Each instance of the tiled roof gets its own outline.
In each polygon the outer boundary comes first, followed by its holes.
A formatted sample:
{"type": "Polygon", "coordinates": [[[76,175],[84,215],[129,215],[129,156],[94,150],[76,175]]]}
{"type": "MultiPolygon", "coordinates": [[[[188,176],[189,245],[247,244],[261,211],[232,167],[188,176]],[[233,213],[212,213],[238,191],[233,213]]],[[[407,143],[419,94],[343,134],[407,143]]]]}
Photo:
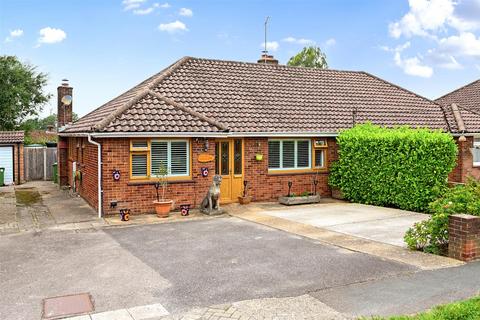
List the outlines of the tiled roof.
{"type": "Polygon", "coordinates": [[[2,144],[9,143],[15,143],[24,142],[24,131],[0,131],[0,143],[4,143],[2,144]]]}
{"type": "Polygon", "coordinates": [[[465,125],[465,132],[480,132],[480,80],[477,80],[435,100],[439,104],[443,105],[447,112],[447,114],[452,113],[451,108],[452,104],[457,105],[462,119],[465,125]]]}
{"type": "Polygon", "coordinates": [[[429,100],[364,72],[339,71],[277,65],[190,58],[180,60],[173,65],[87,115],[65,130],[65,132],[93,131],[110,132],[207,131],[222,131],[227,128],[230,132],[250,133],[254,132],[301,133],[333,133],[357,123],[368,121],[385,126],[403,125],[448,130],[448,125],[440,106],[429,100]],[[166,112],[179,112],[178,116],[190,114],[193,119],[186,121],[161,116],[166,112]]]}

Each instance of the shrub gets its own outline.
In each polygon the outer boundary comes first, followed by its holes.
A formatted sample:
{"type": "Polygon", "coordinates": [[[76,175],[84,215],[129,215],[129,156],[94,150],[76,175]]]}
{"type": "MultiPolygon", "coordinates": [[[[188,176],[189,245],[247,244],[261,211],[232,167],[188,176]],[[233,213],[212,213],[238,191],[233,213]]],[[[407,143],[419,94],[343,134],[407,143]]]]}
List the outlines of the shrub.
{"type": "Polygon", "coordinates": [[[397,207],[406,210],[425,211],[430,203],[445,191],[448,174],[456,164],[457,147],[453,139],[449,134],[425,129],[413,129],[406,127],[389,129],[366,123],[341,132],[338,138],[339,152],[338,164],[333,165],[333,175],[330,179],[330,185],[339,187],[346,198],[355,202],[384,206],[397,207]]]}
{"type": "Polygon", "coordinates": [[[451,214],[463,213],[480,216],[480,182],[470,178],[465,185],[459,185],[448,189],[444,195],[431,203],[428,210],[432,213],[431,219],[417,223],[406,232],[404,239],[410,249],[422,250],[429,253],[440,254],[444,253],[448,244],[448,219],[451,214]]]}

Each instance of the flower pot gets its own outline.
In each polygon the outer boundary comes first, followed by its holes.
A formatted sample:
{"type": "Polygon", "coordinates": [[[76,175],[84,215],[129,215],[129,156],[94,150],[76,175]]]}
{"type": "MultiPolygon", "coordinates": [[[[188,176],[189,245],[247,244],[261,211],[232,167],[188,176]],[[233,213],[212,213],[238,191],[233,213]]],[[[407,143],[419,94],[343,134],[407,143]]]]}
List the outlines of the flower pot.
{"type": "Polygon", "coordinates": [[[262,161],[263,159],[263,154],[257,154],[256,153],[255,158],[257,161],[262,161]]]}
{"type": "Polygon", "coordinates": [[[238,199],[240,204],[245,205],[245,204],[249,204],[251,202],[252,198],[251,196],[239,196],[238,199]]]}
{"type": "Polygon", "coordinates": [[[155,201],[153,202],[154,204],[156,213],[159,218],[165,218],[169,216],[169,213],[172,207],[173,201],[171,200],[163,200],[159,201],[155,201]]]}

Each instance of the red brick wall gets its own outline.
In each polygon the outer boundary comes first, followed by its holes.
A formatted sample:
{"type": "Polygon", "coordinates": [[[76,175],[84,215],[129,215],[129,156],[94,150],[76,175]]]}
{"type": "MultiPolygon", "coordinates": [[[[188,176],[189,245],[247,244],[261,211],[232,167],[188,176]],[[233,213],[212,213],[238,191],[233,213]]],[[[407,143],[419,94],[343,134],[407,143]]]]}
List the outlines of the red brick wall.
{"type": "Polygon", "coordinates": [[[97,208],[98,202],[98,189],[97,182],[98,184],[97,150],[97,146],[90,144],[86,138],[68,138],[67,142],[70,147],[71,144],[74,148],[67,148],[68,156],[67,154],[68,161],[67,174],[68,184],[73,187],[73,183],[72,166],[73,162],[77,162],[77,171],[80,171],[82,176],[81,180],[76,182],[75,189],[92,207],[97,208]]]}
{"type": "MultiPolygon", "coordinates": [[[[117,214],[119,208],[126,207],[132,209],[132,214],[147,213],[154,212],[153,202],[156,196],[153,183],[129,181],[130,162],[129,139],[117,139],[97,139],[102,145],[102,153],[103,171],[102,175],[103,193],[103,214],[117,214]],[[113,170],[120,170],[121,176],[120,181],[114,181],[112,175],[113,170]],[[114,209],[110,208],[110,201],[118,201],[118,207],[114,209]]],[[[293,184],[292,191],[299,194],[305,191],[312,191],[312,180],[315,175],[314,173],[268,175],[268,138],[245,138],[245,180],[249,181],[250,194],[255,201],[266,200],[272,200],[286,194],[288,189],[287,183],[291,180],[293,184]],[[264,156],[263,161],[257,161],[253,158],[260,151],[264,156]]],[[[173,199],[177,208],[181,204],[187,203],[195,207],[199,205],[211,184],[214,173],[214,162],[204,163],[198,163],[198,155],[203,152],[204,143],[191,138],[192,152],[192,179],[181,181],[173,181],[169,184],[166,197],[173,199]],[[201,177],[201,167],[207,167],[210,173],[208,177],[201,177]]],[[[97,163],[95,146],[86,143],[84,163],[77,159],[75,150],[69,157],[69,177],[71,177],[71,161],[79,161],[80,169],[83,173],[83,179],[76,190],[95,208],[97,203],[96,167],[97,163]]],[[[328,174],[325,170],[318,175],[317,191],[324,196],[330,196],[330,191],[327,185],[327,178],[328,174]]],[[[337,158],[337,151],[335,139],[328,139],[328,145],[327,164],[337,158]]],[[[214,139],[210,139],[207,153],[215,155],[214,139]]],[[[77,144],[77,138],[69,138],[69,143],[77,144]]]]}
{"type": "MultiPolygon", "coordinates": [[[[103,209],[105,214],[111,214],[118,213],[118,208],[126,207],[130,208],[132,214],[145,213],[149,213],[154,211],[153,202],[156,198],[156,192],[152,182],[148,183],[142,182],[134,182],[129,180],[129,164],[130,148],[128,139],[98,139],[102,144],[103,170],[103,209]],[[112,175],[113,170],[120,170],[121,176],[120,181],[114,181],[112,175]],[[110,209],[110,202],[114,200],[119,201],[117,209],[110,209]]],[[[192,179],[188,179],[184,181],[169,182],[166,197],[174,200],[175,208],[182,204],[189,204],[195,207],[199,205],[211,184],[214,173],[214,162],[204,163],[198,163],[198,155],[203,152],[204,145],[202,141],[197,142],[193,139],[191,140],[192,150],[192,179]],[[207,167],[209,170],[209,177],[201,177],[201,167],[207,167]]],[[[213,141],[209,141],[210,145],[207,153],[214,155],[215,150],[213,141]]]]}
{"type": "MultiPolygon", "coordinates": [[[[305,191],[313,192],[313,179],[317,173],[285,174],[268,174],[268,138],[245,138],[245,178],[249,183],[250,194],[254,201],[268,200],[272,200],[288,193],[288,180],[293,182],[291,191],[296,194],[300,194],[305,191]],[[255,160],[255,154],[260,153],[264,155],[264,159],[260,161],[255,160]]],[[[317,186],[317,192],[324,196],[330,196],[331,192],[328,186],[328,172],[324,171],[318,174],[317,178],[319,182],[317,186]]],[[[328,167],[332,161],[337,159],[337,148],[335,138],[328,138],[328,146],[327,159],[328,167]]]]}
{"type": "Polygon", "coordinates": [[[454,215],[449,217],[449,225],[448,229],[449,233],[449,245],[448,249],[450,257],[465,261],[470,261],[480,259],[480,217],[462,214],[454,215]]]}
{"type": "Polygon", "coordinates": [[[473,137],[466,137],[466,141],[460,141],[456,137],[455,140],[457,144],[458,150],[457,165],[452,171],[449,176],[449,181],[462,183],[466,182],[467,178],[470,176],[480,180],[480,167],[473,167],[473,156],[470,150],[473,146],[473,137]]]}

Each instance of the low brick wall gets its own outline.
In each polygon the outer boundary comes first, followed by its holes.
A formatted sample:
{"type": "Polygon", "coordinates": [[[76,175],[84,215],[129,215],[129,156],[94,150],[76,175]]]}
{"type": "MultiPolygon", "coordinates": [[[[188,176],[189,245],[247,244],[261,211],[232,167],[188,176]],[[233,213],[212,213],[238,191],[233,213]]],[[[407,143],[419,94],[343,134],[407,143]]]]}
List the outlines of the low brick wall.
{"type": "Polygon", "coordinates": [[[463,214],[457,214],[449,217],[449,225],[448,229],[449,233],[449,244],[448,251],[450,257],[464,261],[470,261],[480,259],[480,217],[463,214]]]}

